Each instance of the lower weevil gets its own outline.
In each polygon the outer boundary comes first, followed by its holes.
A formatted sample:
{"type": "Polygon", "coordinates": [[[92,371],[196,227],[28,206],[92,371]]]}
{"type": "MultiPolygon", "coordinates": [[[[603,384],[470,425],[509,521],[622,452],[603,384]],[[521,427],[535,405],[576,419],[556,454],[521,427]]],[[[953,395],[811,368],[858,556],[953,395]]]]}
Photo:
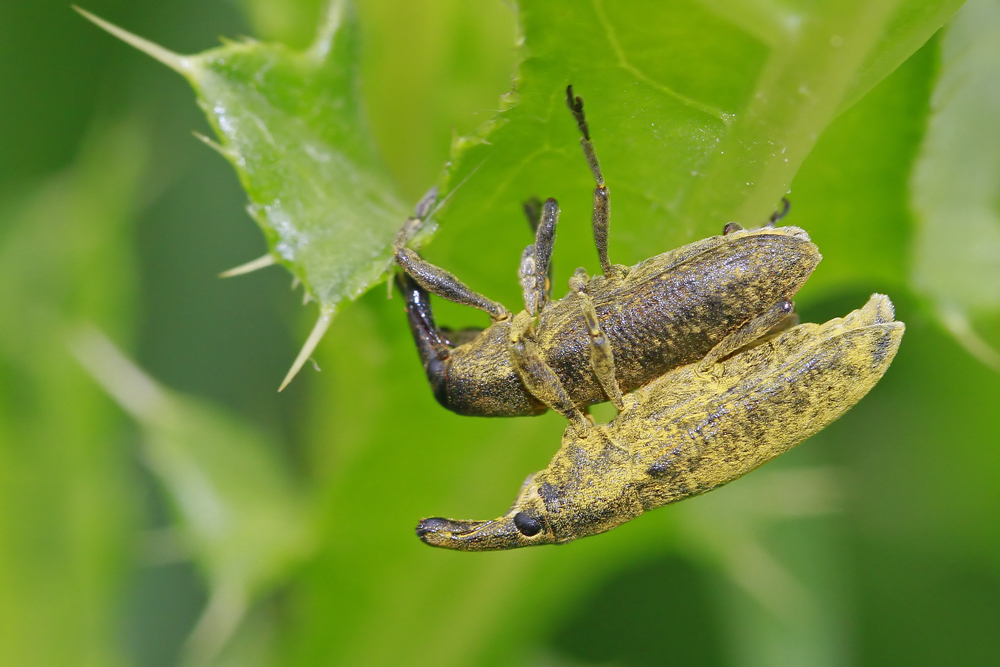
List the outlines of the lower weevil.
{"type": "Polygon", "coordinates": [[[592,225],[603,275],[589,277],[579,268],[570,280],[570,294],[558,301],[550,298],[549,268],[559,210],[553,198],[542,204],[534,242],[524,250],[519,272],[526,309],[515,316],[501,304],[475,292],[448,272],[431,264],[407,246],[427,215],[435,196],[426,197],[398,234],[394,246],[396,261],[405,273],[396,277],[404,296],[411,330],[434,395],[443,406],[465,416],[514,416],[539,414],[551,408],[568,418],[581,433],[590,427],[587,406],[610,400],[621,410],[625,395],[678,366],[699,360],[703,370],[771,331],[794,324],[792,299],[822,258],[807,234],[799,228],[773,226],[788,210],[773,215],[767,227],[748,231],[730,222],[722,234],[655,256],[631,267],[611,264],[608,258],[609,195],[590,136],[581,98],[573,96],[571,87],[567,89],[567,103],[579,127],[584,154],[596,181],[592,225]],[[485,329],[453,333],[436,327],[427,292],[489,313],[493,324],[485,329]]]}
{"type": "Polygon", "coordinates": [[[429,545],[464,551],[488,551],[565,542],[604,532],[655,508],[715,489],[762,465],[828,425],[860,400],[884,374],[897,351],[905,326],[894,320],[893,306],[886,296],[875,294],[863,308],[823,324],[801,324],[719,363],[722,373],[700,373],[696,363],[673,370],[626,397],[624,408],[611,423],[597,425],[580,434],[568,426],[563,435],[561,447],[546,469],[528,477],[508,513],[491,521],[462,521],[440,518],[423,519],[417,527],[417,536],[429,545]]]}

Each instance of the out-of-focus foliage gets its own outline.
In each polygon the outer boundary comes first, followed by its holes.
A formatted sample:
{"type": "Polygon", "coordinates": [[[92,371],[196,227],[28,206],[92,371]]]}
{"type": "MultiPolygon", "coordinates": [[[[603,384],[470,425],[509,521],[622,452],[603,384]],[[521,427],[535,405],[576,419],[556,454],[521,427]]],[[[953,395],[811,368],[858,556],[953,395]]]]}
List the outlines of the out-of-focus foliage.
{"type": "Polygon", "coordinates": [[[134,559],[129,549],[130,533],[136,529],[129,457],[114,407],[73,360],[67,345],[72,329],[85,318],[120,334],[131,332],[134,289],[129,225],[146,157],[141,130],[132,124],[94,130],[86,139],[73,166],[5,202],[0,239],[0,305],[5,317],[0,332],[0,623],[0,665],[122,665],[121,647],[115,644],[119,597],[134,559]]]}
{"type": "Polygon", "coordinates": [[[995,38],[1000,26],[1000,4],[976,1],[954,23],[942,44],[942,74],[932,98],[932,115],[912,181],[913,203],[920,225],[916,241],[913,283],[930,298],[948,326],[977,356],[1000,371],[1000,355],[988,346],[1000,342],[1000,337],[991,334],[986,342],[971,329],[970,320],[1000,312],[1000,133],[995,132],[1000,111],[1000,46],[995,38]]]}
{"type": "MultiPolygon", "coordinates": [[[[624,264],[718,230],[726,220],[762,221],[790,186],[793,222],[810,232],[826,257],[797,302],[804,319],[816,321],[843,314],[876,290],[890,293],[909,329],[898,357],[883,382],[847,416],[790,454],[733,485],[565,547],[483,555],[441,552],[423,546],[411,532],[422,515],[496,516],[527,473],[546,465],[564,424],[556,415],[514,420],[465,419],[442,410],[430,395],[399,303],[375,289],[341,312],[301,378],[280,396],[273,389],[315,315],[297,305],[279,268],[221,283],[213,274],[269,251],[242,209],[246,199],[228,165],[187,135],[210,132],[179,77],[109,39],[56,2],[13,0],[0,32],[0,97],[19,101],[2,107],[0,211],[2,395],[0,418],[0,664],[168,664],[212,658],[183,645],[210,611],[221,573],[260,553],[243,571],[249,607],[214,664],[697,665],[993,665],[1000,648],[993,629],[1000,624],[1000,453],[995,446],[1000,378],[965,352],[937,325],[938,293],[910,280],[927,273],[913,253],[982,253],[989,245],[939,227],[948,243],[924,243],[913,231],[954,220],[946,203],[953,194],[930,173],[989,192],[997,177],[977,168],[1000,133],[996,113],[978,112],[996,75],[987,54],[994,1],[974,0],[939,37],[922,46],[958,6],[956,2],[779,3],[732,0],[470,3],[461,0],[357,1],[356,53],[336,52],[360,84],[348,115],[380,179],[412,204],[441,175],[450,133],[478,138],[458,141],[445,185],[455,191],[426,255],[489,295],[517,305],[516,266],[530,234],[518,207],[529,196],[558,196],[563,209],[556,249],[556,292],[576,265],[596,266],[589,228],[591,182],[561,95],[569,82],[584,99],[612,197],[611,258],[624,264]],[[236,540],[203,529],[210,518],[143,438],[71,357],[66,346],[81,319],[94,322],[170,388],[220,405],[233,416],[177,416],[169,445],[204,479],[216,479],[250,533],[236,540]],[[99,132],[79,151],[85,127],[127,110],[144,121],[125,130],[99,132]],[[934,137],[944,123],[982,139],[970,146],[934,137]],[[517,94],[496,111],[517,62],[517,94]],[[303,550],[302,531],[315,525],[316,551],[303,550]],[[474,130],[494,117],[492,134],[474,130]]],[[[318,0],[224,3],[184,0],[167,3],[96,1],[85,8],[180,53],[211,49],[216,35],[250,34],[307,50],[324,15],[318,0]]],[[[302,75],[305,60],[288,49],[240,42],[216,49],[233,72],[266,56],[302,75]]],[[[956,259],[945,265],[974,286],[994,265],[956,259]]],[[[243,72],[216,91],[272,100],[243,72]]],[[[453,326],[481,323],[480,314],[442,304],[439,320],[453,326]]],[[[303,99],[284,99],[286,128],[298,128],[303,99]]],[[[260,192],[303,163],[272,164],[260,192]]],[[[977,302],[976,330],[987,333],[995,308],[977,302]]],[[[306,77],[283,77],[273,92],[291,93],[306,77]]]]}
{"type": "Polygon", "coordinates": [[[78,360],[143,428],[143,458],[163,486],[176,518],[179,544],[203,569],[211,598],[186,648],[189,660],[197,664],[214,660],[244,619],[249,604],[287,575],[290,565],[301,559],[309,546],[309,512],[301,493],[296,491],[284,465],[273,454],[274,448],[252,429],[198,400],[171,394],[135,367],[113,344],[93,328],[81,328],[71,343],[78,360]]]}

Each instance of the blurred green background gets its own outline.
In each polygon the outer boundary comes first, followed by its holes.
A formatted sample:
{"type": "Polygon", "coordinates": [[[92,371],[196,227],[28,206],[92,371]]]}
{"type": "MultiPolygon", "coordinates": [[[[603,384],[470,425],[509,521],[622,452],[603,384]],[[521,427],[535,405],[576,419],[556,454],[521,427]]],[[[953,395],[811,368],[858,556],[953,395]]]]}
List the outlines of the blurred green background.
{"type": "MultiPolygon", "coordinates": [[[[311,363],[281,395],[274,392],[316,318],[281,267],[223,281],[216,274],[267,252],[233,168],[190,134],[212,132],[184,80],[51,0],[5,0],[0,8],[0,590],[0,665],[831,665],[994,665],[1000,663],[1000,378],[995,347],[1000,340],[1000,64],[1000,3],[975,0],[939,31],[959,2],[838,3],[840,14],[812,6],[721,0],[657,3],[522,3],[520,9],[495,0],[356,1],[361,102],[400,201],[415,202],[452,158],[451,187],[474,172],[439,216],[440,231],[426,255],[510,307],[518,303],[515,267],[529,235],[517,209],[524,197],[556,195],[564,208],[556,254],[556,292],[577,264],[595,270],[588,218],[591,184],[553,81],[571,80],[586,100],[612,194],[612,260],[627,263],[718,231],[728,219],[761,220],[791,182],[792,223],[808,229],[826,258],[796,302],[805,321],[841,316],[877,290],[891,295],[908,332],[886,378],[847,416],[783,458],[719,491],[642,517],[612,532],[563,547],[492,554],[450,553],[427,548],[411,532],[421,516],[492,517],[504,511],[525,475],[546,465],[563,427],[558,415],[506,421],[457,417],[436,406],[417,360],[400,302],[377,287],[339,313],[311,363]],[[846,72],[835,97],[793,86],[786,113],[762,120],[763,133],[780,127],[795,158],[760,171],[763,189],[704,191],[685,160],[713,142],[755,135],[741,124],[781,42],[767,31],[767,18],[804,19],[800,47],[815,30],[870,23],[874,57],[824,70],[807,48],[785,56],[818,81],[846,72]],[[652,70],[739,119],[715,132],[677,111],[644,75],[652,70]],[[495,116],[517,70],[522,97],[487,143],[449,146],[495,116]],[[594,37],[577,13],[602,17],[618,36],[594,37]]],[[[227,0],[148,2],[93,0],[85,8],[178,53],[196,53],[243,34],[308,46],[320,8],[319,1],[227,0]]],[[[482,323],[478,314],[442,305],[439,320],[457,326],[482,323]]],[[[749,159],[709,169],[717,180],[743,175],[749,159]]],[[[853,48],[849,30],[828,39],[832,49],[853,48]]]]}

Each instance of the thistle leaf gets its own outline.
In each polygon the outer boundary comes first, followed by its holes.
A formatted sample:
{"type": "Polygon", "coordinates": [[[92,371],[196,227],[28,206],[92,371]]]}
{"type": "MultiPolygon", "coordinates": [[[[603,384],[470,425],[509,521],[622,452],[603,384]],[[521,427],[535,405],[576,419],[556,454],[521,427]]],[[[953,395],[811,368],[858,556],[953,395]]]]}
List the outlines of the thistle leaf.
{"type": "Polygon", "coordinates": [[[383,278],[391,262],[390,244],[408,209],[397,199],[368,132],[360,102],[357,76],[356,29],[347,1],[331,1],[313,44],[302,52],[280,45],[244,39],[190,57],[175,54],[78,9],[90,20],[182,74],[194,88],[200,104],[219,138],[218,151],[232,163],[250,200],[248,210],[264,232],[272,258],[289,269],[306,290],[307,298],[317,300],[327,317],[346,299],[354,299],[383,278]]]}

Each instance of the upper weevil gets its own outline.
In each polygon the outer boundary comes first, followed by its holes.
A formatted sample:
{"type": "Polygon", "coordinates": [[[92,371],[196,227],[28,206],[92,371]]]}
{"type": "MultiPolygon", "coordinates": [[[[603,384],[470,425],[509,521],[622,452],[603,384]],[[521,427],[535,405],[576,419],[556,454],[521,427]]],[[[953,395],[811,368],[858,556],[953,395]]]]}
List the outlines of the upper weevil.
{"type": "Polygon", "coordinates": [[[542,205],[534,243],[523,251],[519,272],[526,309],[515,316],[501,304],[471,290],[450,273],[427,262],[406,245],[426,218],[434,197],[425,198],[394,242],[395,259],[404,272],[396,280],[405,297],[410,327],[435,397],[443,406],[461,415],[512,416],[541,414],[549,407],[568,417],[579,430],[589,428],[586,407],[610,399],[620,410],[625,395],[680,365],[700,360],[702,370],[770,331],[795,323],[791,297],[800,289],[822,257],[803,229],[773,226],[788,210],[774,214],[766,227],[750,231],[730,222],[722,234],[652,257],[630,268],[608,262],[609,195],[589,133],[581,99],[567,88],[567,102],[581,133],[581,145],[596,182],[592,223],[603,275],[590,278],[579,268],[570,280],[570,293],[561,300],[551,301],[549,268],[559,210],[554,198],[542,205]],[[436,326],[426,292],[488,312],[493,323],[485,329],[453,333],[436,326]]]}
{"type": "Polygon", "coordinates": [[[417,535],[429,545],[467,551],[487,551],[564,542],[607,531],[649,510],[718,488],[768,461],[832,422],[862,398],[884,374],[897,351],[905,326],[895,320],[891,302],[884,295],[874,295],[863,308],[821,325],[804,323],[719,363],[715,373],[700,373],[695,364],[675,369],[627,396],[625,407],[612,422],[592,427],[582,434],[567,426],[561,446],[547,468],[527,478],[508,513],[491,521],[459,521],[441,518],[424,519],[417,527],[417,535]]]}

